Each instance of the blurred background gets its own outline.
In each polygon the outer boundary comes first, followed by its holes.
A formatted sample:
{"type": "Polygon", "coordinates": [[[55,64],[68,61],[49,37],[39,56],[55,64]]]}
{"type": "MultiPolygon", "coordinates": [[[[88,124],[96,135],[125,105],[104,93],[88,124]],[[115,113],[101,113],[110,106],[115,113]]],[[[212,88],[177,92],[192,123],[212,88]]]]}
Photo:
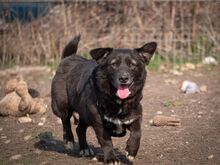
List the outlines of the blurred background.
{"type": "Polygon", "coordinates": [[[121,1],[75,0],[71,1],[67,0],[3,0],[0,4],[0,66],[4,68],[16,65],[47,65],[55,67],[60,60],[61,52],[65,45],[71,38],[80,33],[82,36],[79,50],[84,56],[89,57],[88,53],[90,49],[97,47],[127,47],[132,48],[139,47],[147,42],[152,41],[158,42],[158,48],[157,53],[152,62],[150,68],[157,69],[161,63],[175,64],[180,65],[189,62],[196,64],[200,62],[207,56],[212,56],[218,61],[220,58],[220,1],[169,1],[153,0],[131,1],[121,1]]]}

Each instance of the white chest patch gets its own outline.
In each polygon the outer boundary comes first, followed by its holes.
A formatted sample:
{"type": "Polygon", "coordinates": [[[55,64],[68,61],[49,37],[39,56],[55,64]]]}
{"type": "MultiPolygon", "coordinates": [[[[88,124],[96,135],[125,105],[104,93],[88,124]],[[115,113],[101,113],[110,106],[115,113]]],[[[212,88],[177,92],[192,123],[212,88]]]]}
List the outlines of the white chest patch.
{"type": "Polygon", "coordinates": [[[132,123],[135,119],[124,120],[124,121],[121,120],[117,118],[106,117],[108,116],[104,115],[104,119],[107,121],[112,123],[116,125],[122,125],[123,124],[128,125],[132,123]]]}
{"type": "Polygon", "coordinates": [[[117,118],[114,118],[108,117],[105,115],[104,114],[104,119],[107,121],[116,125],[116,130],[113,130],[113,132],[115,132],[117,134],[121,134],[123,131],[123,127],[122,126],[123,124],[128,125],[132,123],[134,121],[135,121],[136,118],[135,118],[128,120],[123,120],[123,121],[117,118]]]}

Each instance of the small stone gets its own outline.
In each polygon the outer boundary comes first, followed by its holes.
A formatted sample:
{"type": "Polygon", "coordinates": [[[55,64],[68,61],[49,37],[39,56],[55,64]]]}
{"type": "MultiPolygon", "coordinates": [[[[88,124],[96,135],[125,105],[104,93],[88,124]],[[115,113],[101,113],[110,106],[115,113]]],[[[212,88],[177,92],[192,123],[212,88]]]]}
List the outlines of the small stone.
{"type": "Polygon", "coordinates": [[[163,112],[161,111],[157,111],[158,116],[159,115],[163,114],[163,112]]]}
{"type": "Polygon", "coordinates": [[[24,140],[27,141],[33,137],[30,135],[28,135],[24,137],[24,140]]]}
{"type": "Polygon", "coordinates": [[[185,66],[187,69],[194,70],[196,68],[195,64],[190,63],[186,63],[185,66]]]}
{"type": "Polygon", "coordinates": [[[94,158],[93,156],[92,161],[98,161],[98,160],[95,156],[94,158]]]}
{"type": "Polygon", "coordinates": [[[206,85],[202,85],[201,87],[200,85],[200,91],[203,92],[207,92],[207,86],[206,85]]]}
{"type": "Polygon", "coordinates": [[[1,126],[0,131],[3,131],[3,128],[1,126]]]}
{"type": "Polygon", "coordinates": [[[172,73],[174,75],[179,76],[183,75],[183,72],[181,72],[177,70],[171,70],[170,73],[172,73]]]}
{"type": "Polygon", "coordinates": [[[2,139],[7,139],[7,136],[6,135],[2,135],[1,138],[2,139]]]}
{"type": "Polygon", "coordinates": [[[46,122],[46,118],[45,117],[41,117],[40,120],[43,122],[41,123],[45,123],[46,122]]]}
{"type": "Polygon", "coordinates": [[[58,124],[62,124],[62,120],[59,118],[57,118],[57,122],[58,124]]]}
{"type": "Polygon", "coordinates": [[[45,124],[43,122],[39,122],[38,125],[39,126],[43,126],[45,124]]]}
{"type": "Polygon", "coordinates": [[[16,155],[14,155],[10,157],[10,160],[17,160],[21,158],[23,156],[19,154],[16,155]]]}
{"type": "Polygon", "coordinates": [[[8,144],[12,141],[11,140],[7,140],[3,143],[8,144]]]}
{"type": "Polygon", "coordinates": [[[212,155],[209,155],[208,158],[209,160],[214,158],[214,157],[213,153],[212,155]]]}
{"type": "Polygon", "coordinates": [[[18,118],[19,123],[29,123],[33,121],[30,117],[22,117],[18,118]]]}
{"type": "Polygon", "coordinates": [[[39,155],[40,153],[41,155],[42,151],[38,149],[37,148],[34,152],[39,155]]]}
{"type": "Polygon", "coordinates": [[[17,132],[22,133],[24,132],[24,129],[21,129],[17,132]]]}

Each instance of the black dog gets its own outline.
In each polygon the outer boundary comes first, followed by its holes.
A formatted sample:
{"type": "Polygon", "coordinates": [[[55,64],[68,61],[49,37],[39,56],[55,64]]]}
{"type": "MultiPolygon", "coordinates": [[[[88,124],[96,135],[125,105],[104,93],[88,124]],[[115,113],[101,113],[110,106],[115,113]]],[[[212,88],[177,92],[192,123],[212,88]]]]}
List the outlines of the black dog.
{"type": "Polygon", "coordinates": [[[81,153],[85,155],[93,155],[94,153],[89,147],[86,140],[86,131],[88,126],[92,126],[96,134],[98,140],[104,153],[104,162],[106,163],[118,161],[114,153],[111,136],[123,137],[126,133],[126,129],[130,131],[130,136],[127,142],[126,150],[128,154],[128,158],[131,160],[135,157],[139,148],[141,135],[142,106],[141,106],[140,102],[142,98],[142,89],[143,89],[147,73],[145,69],[146,64],[148,64],[157,46],[156,42],[146,43],[143,47],[135,49],[125,49],[99,48],[92,50],[90,53],[94,60],[88,60],[80,56],[76,55],[76,53],[80,36],[76,36],[64,49],[61,62],[56,72],[56,74],[52,82],[52,108],[54,113],[61,118],[63,126],[63,138],[68,147],[73,148],[74,139],[71,128],[70,119],[74,113],[79,113],[79,122],[76,131],[78,136],[81,153]]]}

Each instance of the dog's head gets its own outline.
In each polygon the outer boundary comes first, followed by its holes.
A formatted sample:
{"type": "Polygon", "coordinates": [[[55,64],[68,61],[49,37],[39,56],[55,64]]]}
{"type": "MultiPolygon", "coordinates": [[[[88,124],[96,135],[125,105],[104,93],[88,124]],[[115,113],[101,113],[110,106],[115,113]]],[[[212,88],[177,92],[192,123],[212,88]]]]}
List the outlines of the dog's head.
{"type": "Polygon", "coordinates": [[[140,48],[132,49],[123,49],[103,48],[99,48],[91,50],[90,54],[100,65],[102,68],[112,86],[116,89],[116,95],[121,99],[125,99],[133,95],[139,90],[136,86],[143,86],[146,76],[146,72],[145,68],[146,64],[148,64],[156,49],[157,45],[155,42],[151,42],[146,44],[140,48]]]}

